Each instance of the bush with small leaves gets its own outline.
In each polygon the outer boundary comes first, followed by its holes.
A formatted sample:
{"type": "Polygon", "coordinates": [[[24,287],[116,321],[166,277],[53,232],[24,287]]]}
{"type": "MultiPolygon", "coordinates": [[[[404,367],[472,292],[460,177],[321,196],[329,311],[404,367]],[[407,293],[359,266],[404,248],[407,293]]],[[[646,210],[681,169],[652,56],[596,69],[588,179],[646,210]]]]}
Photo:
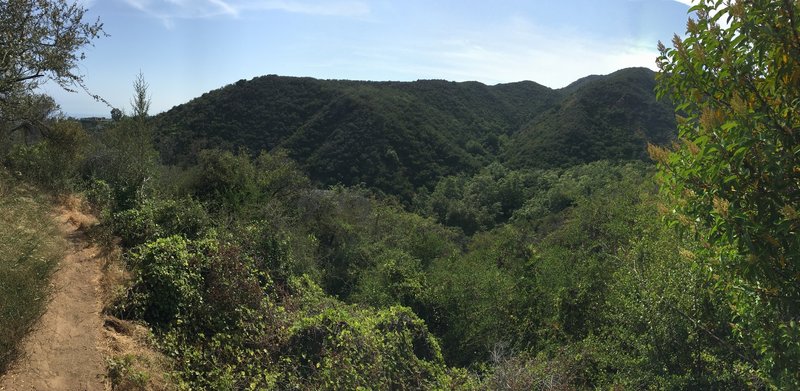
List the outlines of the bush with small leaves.
{"type": "Polygon", "coordinates": [[[211,220],[204,208],[198,201],[191,198],[175,199],[166,199],[148,198],[139,203],[133,208],[116,213],[113,217],[113,224],[115,232],[122,238],[123,245],[131,247],[160,238],[173,235],[180,235],[189,239],[197,239],[211,224],[211,220]]]}

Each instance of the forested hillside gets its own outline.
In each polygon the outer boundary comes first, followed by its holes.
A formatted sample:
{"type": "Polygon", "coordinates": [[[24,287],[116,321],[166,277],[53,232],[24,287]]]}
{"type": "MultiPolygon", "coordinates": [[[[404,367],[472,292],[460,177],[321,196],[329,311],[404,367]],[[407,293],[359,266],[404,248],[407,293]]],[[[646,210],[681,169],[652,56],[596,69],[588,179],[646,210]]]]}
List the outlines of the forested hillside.
{"type": "MultiPolygon", "coordinates": [[[[343,390],[792,389],[800,388],[800,103],[800,4],[776,0],[730,3],[708,0],[696,5],[684,40],[676,37],[671,48],[659,44],[658,72],[628,68],[606,76],[589,76],[557,91],[527,81],[493,86],[432,80],[405,83],[346,81],[266,76],[220,88],[155,117],[149,115],[148,87],[141,74],[134,83],[132,111],[86,129],[58,114],[53,100],[36,94],[25,72],[0,83],[0,163],[0,208],[21,210],[20,233],[1,231],[5,237],[20,236],[24,251],[0,250],[0,292],[20,299],[6,306],[16,311],[47,292],[44,285],[17,286],[6,281],[47,277],[58,248],[44,246],[41,208],[21,209],[30,193],[81,194],[102,221],[89,234],[99,245],[120,246],[129,277],[104,310],[120,325],[147,327],[147,343],[166,357],[171,373],[151,377],[142,354],[109,363],[109,378],[115,388],[226,390],[343,390]],[[155,388],[153,378],[172,380],[155,388]],[[715,22],[729,20],[725,30],[715,22]]],[[[0,314],[1,345],[12,351],[39,311],[34,306],[23,318],[0,314]]],[[[61,4],[48,12],[64,27],[81,21],[81,6],[44,1],[16,4],[21,15],[39,12],[43,5],[61,4]]],[[[81,79],[58,68],[25,68],[25,61],[8,52],[18,69],[81,79]]],[[[57,61],[82,47],[80,43],[46,63],[74,67],[57,61]]],[[[82,36],[87,40],[100,33],[86,25],[82,36]]]]}
{"type": "Polygon", "coordinates": [[[513,167],[560,167],[604,159],[635,160],[647,161],[646,144],[668,145],[675,137],[675,123],[673,110],[666,100],[657,101],[654,94],[655,82],[654,74],[648,69],[638,68],[622,70],[606,76],[585,78],[561,90],[563,97],[556,105],[522,126],[511,138],[505,157],[513,167]]]}
{"type": "Polygon", "coordinates": [[[362,82],[267,76],[239,82],[211,92],[156,117],[156,133],[160,150],[167,163],[196,163],[197,152],[205,148],[216,147],[235,151],[242,147],[253,153],[263,150],[283,149],[307,171],[312,179],[322,184],[366,185],[408,199],[419,186],[431,187],[441,177],[462,173],[473,173],[490,162],[507,162],[518,168],[562,167],[604,159],[646,160],[646,143],[666,144],[675,137],[675,124],[670,105],[654,100],[654,72],[643,68],[631,68],[610,75],[592,77],[560,90],[553,90],[532,82],[523,82],[490,86],[475,82],[456,83],[439,80],[424,80],[413,82],[362,82]]]}

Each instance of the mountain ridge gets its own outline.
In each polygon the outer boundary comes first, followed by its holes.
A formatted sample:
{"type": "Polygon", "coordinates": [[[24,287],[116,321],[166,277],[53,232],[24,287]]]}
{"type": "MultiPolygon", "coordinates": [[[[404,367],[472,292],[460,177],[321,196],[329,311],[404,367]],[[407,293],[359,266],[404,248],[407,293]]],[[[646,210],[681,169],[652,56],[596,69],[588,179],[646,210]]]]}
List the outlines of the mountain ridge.
{"type": "Polygon", "coordinates": [[[305,169],[314,180],[322,184],[361,184],[406,197],[419,187],[430,187],[441,177],[475,170],[496,161],[520,168],[537,168],[569,165],[603,159],[645,159],[645,145],[649,142],[662,144],[674,137],[674,120],[669,104],[655,101],[654,72],[645,68],[628,68],[603,76],[589,76],[561,89],[552,89],[531,81],[486,85],[479,82],[456,82],[441,80],[419,80],[415,82],[330,80],[270,75],[240,81],[206,93],[155,117],[157,143],[165,163],[176,164],[190,163],[200,150],[208,148],[263,150],[283,149],[305,169]]]}

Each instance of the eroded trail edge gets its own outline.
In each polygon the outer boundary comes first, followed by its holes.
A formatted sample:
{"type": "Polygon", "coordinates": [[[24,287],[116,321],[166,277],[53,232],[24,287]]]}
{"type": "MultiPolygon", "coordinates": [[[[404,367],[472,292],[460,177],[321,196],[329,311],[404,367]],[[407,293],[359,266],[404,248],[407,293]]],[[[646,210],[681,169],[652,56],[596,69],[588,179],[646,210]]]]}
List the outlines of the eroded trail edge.
{"type": "Polygon", "coordinates": [[[55,217],[59,223],[61,232],[70,244],[52,279],[52,296],[44,314],[36,326],[23,342],[23,355],[0,381],[0,390],[85,390],[90,391],[111,389],[106,381],[101,284],[104,264],[103,253],[99,247],[91,244],[82,229],[96,222],[94,218],[83,213],[76,208],[67,205],[58,207],[55,217]]]}

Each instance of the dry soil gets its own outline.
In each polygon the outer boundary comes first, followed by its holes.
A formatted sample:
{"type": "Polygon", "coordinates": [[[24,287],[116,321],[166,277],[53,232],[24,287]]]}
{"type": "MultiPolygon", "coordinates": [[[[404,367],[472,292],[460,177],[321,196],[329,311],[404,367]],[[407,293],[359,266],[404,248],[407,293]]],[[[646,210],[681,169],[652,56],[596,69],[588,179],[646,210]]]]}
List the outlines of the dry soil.
{"type": "Polygon", "coordinates": [[[58,208],[55,217],[60,225],[62,234],[67,238],[70,244],[67,254],[60,263],[52,279],[52,296],[46,310],[35,329],[27,336],[22,345],[23,355],[0,381],[0,390],[6,391],[51,390],[80,391],[110,390],[106,377],[105,358],[105,341],[103,323],[101,281],[103,274],[103,253],[98,246],[90,245],[82,229],[93,223],[93,218],[68,205],[58,208]]]}

